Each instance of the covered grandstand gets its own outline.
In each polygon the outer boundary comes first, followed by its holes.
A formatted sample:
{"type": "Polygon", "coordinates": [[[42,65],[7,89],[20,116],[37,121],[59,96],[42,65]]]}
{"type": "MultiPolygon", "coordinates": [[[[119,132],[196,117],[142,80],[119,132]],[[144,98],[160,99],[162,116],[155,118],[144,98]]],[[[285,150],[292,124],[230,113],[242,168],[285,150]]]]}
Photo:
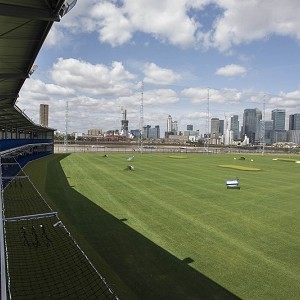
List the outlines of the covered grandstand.
{"type": "Polygon", "coordinates": [[[19,93],[26,79],[30,78],[34,70],[34,62],[54,22],[59,22],[66,13],[75,5],[76,1],[56,0],[8,0],[0,2],[0,161],[1,165],[0,172],[1,191],[0,196],[2,210],[0,226],[1,258],[1,299],[118,299],[115,294],[67,230],[56,212],[51,209],[23,171],[23,167],[30,161],[53,153],[53,145],[54,129],[38,125],[31,121],[16,105],[19,93]]]}

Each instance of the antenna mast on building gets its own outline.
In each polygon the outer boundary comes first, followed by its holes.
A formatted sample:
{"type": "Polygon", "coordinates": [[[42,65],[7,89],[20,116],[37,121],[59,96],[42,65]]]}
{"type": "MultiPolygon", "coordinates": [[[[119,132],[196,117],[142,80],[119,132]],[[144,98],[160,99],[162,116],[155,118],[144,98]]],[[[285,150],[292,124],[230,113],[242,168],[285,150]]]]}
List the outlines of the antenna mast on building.
{"type": "Polygon", "coordinates": [[[143,105],[144,91],[144,83],[142,80],[141,85],[141,96],[140,113],[139,131],[139,145],[140,151],[142,154],[143,144],[143,125],[144,121],[143,110],[144,103],[143,105]]]}
{"type": "Polygon", "coordinates": [[[263,119],[261,123],[261,135],[262,151],[262,155],[264,155],[265,141],[265,97],[264,95],[263,108],[263,119]]]}
{"type": "Polygon", "coordinates": [[[124,110],[122,105],[121,110],[122,114],[121,127],[121,133],[122,135],[127,137],[128,135],[128,125],[129,121],[127,119],[127,111],[126,109],[124,110]]]}
{"type": "Polygon", "coordinates": [[[208,87],[207,92],[207,125],[206,136],[204,140],[205,150],[208,154],[209,143],[210,137],[209,120],[209,116],[210,112],[209,108],[210,92],[208,87]]]}
{"type": "Polygon", "coordinates": [[[69,110],[68,101],[66,101],[66,105],[65,118],[65,129],[64,144],[64,148],[65,152],[68,152],[68,130],[69,114],[69,110]]]}

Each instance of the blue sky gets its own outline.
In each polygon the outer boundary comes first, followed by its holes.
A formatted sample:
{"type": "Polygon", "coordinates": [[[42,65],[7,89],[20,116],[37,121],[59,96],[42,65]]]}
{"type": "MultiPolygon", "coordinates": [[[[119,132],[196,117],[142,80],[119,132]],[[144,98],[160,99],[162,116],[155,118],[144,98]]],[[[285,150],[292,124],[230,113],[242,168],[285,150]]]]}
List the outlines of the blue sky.
{"type": "Polygon", "coordinates": [[[60,131],[65,131],[65,113],[67,100],[69,109],[68,132],[87,132],[88,128],[113,129],[120,129],[122,108],[127,110],[130,130],[139,128],[141,96],[141,82],[144,82],[143,98],[144,106],[144,125],[160,125],[162,133],[165,129],[168,115],[178,122],[179,130],[185,130],[187,124],[191,124],[202,133],[207,132],[208,109],[208,93],[209,95],[209,118],[216,117],[223,119],[237,113],[241,122],[244,108],[265,108],[265,118],[270,119],[271,110],[277,108],[285,108],[288,114],[300,112],[300,30],[300,0],[255,0],[251,1],[229,0],[112,0],[108,1],[94,0],[78,0],[76,5],[61,21],[53,26],[36,61],[38,68],[30,79],[26,81],[17,104],[35,122],[39,123],[39,104],[44,103],[49,104],[50,110],[49,126],[60,131]]]}

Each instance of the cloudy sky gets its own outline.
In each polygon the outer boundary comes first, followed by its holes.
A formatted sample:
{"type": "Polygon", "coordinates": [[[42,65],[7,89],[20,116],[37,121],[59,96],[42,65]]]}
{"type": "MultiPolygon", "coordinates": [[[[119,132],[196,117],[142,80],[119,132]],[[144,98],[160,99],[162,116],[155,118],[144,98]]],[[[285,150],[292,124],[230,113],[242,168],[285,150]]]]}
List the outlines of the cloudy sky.
{"type": "Polygon", "coordinates": [[[285,108],[288,114],[300,112],[300,0],[253,0],[249,1],[231,0],[78,0],[76,6],[58,23],[54,24],[36,61],[38,68],[32,76],[24,85],[17,104],[35,122],[39,123],[39,103],[49,104],[50,113],[49,126],[60,131],[65,131],[66,102],[68,105],[68,132],[87,132],[88,128],[120,129],[122,110],[126,109],[129,122],[129,129],[138,129],[139,125],[142,99],[144,125],[160,125],[162,133],[165,132],[168,114],[179,123],[179,130],[185,130],[187,124],[191,124],[202,133],[207,131],[208,119],[214,117],[224,119],[238,113],[241,122],[244,108],[258,108],[265,112],[265,120],[270,119],[270,111],[275,108],[285,108]]]}

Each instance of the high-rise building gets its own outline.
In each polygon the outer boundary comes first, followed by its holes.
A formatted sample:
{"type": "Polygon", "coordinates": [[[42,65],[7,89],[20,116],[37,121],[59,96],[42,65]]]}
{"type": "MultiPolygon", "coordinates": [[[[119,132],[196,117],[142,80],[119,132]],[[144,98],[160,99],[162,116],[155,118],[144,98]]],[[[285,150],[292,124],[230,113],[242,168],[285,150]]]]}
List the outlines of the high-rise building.
{"type": "Polygon", "coordinates": [[[167,121],[167,132],[171,132],[172,130],[172,119],[171,115],[169,115],[167,121]]]}
{"type": "Polygon", "coordinates": [[[289,130],[300,130],[300,113],[296,113],[296,114],[289,115],[289,130]]]}
{"type": "Polygon", "coordinates": [[[45,104],[40,104],[40,125],[47,127],[48,127],[49,108],[49,105],[45,104]]]}
{"type": "Polygon", "coordinates": [[[147,125],[143,126],[143,133],[142,134],[143,138],[148,139],[149,138],[149,134],[151,126],[150,125],[147,125]]]}
{"type": "Polygon", "coordinates": [[[224,122],[225,124],[224,120],[219,120],[219,134],[222,136],[224,133],[224,122]]]}
{"type": "Polygon", "coordinates": [[[239,129],[239,124],[238,115],[234,115],[231,117],[230,128],[232,130],[233,140],[238,140],[240,138],[239,129]]]}
{"type": "Polygon", "coordinates": [[[260,120],[262,120],[262,113],[259,109],[255,108],[257,109],[246,109],[244,110],[243,119],[243,133],[244,137],[246,135],[249,139],[249,143],[253,145],[254,144],[260,140],[260,128],[259,123],[260,125],[260,120]]]}
{"type": "Polygon", "coordinates": [[[285,130],[285,119],[286,111],[283,109],[274,109],[273,111],[272,109],[271,120],[273,120],[273,129],[276,130],[285,130]]]}
{"type": "Polygon", "coordinates": [[[220,127],[220,122],[219,118],[212,118],[211,121],[211,130],[210,135],[211,133],[211,138],[216,139],[220,138],[219,137],[220,127]]]}
{"type": "Polygon", "coordinates": [[[169,115],[167,121],[167,129],[166,133],[167,137],[169,135],[177,135],[178,133],[178,122],[176,121],[172,121],[172,119],[171,115],[169,115]]]}
{"type": "Polygon", "coordinates": [[[274,139],[274,132],[273,128],[274,126],[274,122],[273,120],[265,121],[262,120],[261,122],[264,122],[264,132],[261,133],[262,138],[263,138],[262,142],[267,145],[272,144],[274,139]]]}
{"type": "Polygon", "coordinates": [[[159,125],[157,125],[153,128],[152,129],[150,125],[147,125],[143,127],[143,138],[148,139],[159,139],[160,137],[160,129],[159,125]]]}
{"type": "Polygon", "coordinates": [[[121,128],[121,134],[125,136],[127,136],[128,132],[128,127],[129,121],[127,119],[127,111],[125,108],[124,112],[122,109],[122,113],[121,128]]]}
{"type": "Polygon", "coordinates": [[[90,128],[92,129],[88,129],[88,135],[91,136],[98,136],[102,134],[102,129],[94,128],[90,128]]]}
{"type": "Polygon", "coordinates": [[[193,125],[187,125],[187,131],[193,131],[193,125]]]}
{"type": "Polygon", "coordinates": [[[149,138],[154,139],[159,139],[160,137],[160,129],[159,125],[156,125],[154,128],[150,128],[149,134],[149,138]]]}
{"type": "Polygon", "coordinates": [[[139,138],[141,133],[140,130],[141,129],[132,129],[134,130],[130,130],[130,133],[133,137],[138,138],[139,138]]]}
{"type": "Polygon", "coordinates": [[[172,126],[171,130],[176,136],[178,133],[178,121],[172,121],[172,126]]]}

